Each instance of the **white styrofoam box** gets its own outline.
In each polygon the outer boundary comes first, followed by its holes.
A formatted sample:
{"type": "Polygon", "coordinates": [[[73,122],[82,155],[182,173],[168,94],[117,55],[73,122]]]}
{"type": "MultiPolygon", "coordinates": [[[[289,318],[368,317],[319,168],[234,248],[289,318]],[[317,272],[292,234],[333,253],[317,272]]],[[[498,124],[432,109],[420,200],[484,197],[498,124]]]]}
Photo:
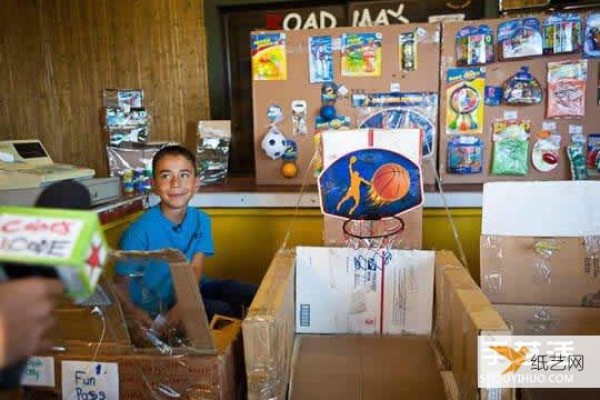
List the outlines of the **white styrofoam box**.
{"type": "Polygon", "coordinates": [[[435,251],[402,250],[376,251],[360,249],[325,247],[298,247],[296,253],[296,333],[365,333],[401,334],[405,333],[427,335],[431,332],[435,251]]]}
{"type": "Polygon", "coordinates": [[[597,204],[600,197],[600,181],[568,181],[540,182],[496,182],[484,184],[483,193],[482,224],[482,234],[487,235],[541,237],[569,237],[592,236],[600,235],[600,209],[597,204]]]}

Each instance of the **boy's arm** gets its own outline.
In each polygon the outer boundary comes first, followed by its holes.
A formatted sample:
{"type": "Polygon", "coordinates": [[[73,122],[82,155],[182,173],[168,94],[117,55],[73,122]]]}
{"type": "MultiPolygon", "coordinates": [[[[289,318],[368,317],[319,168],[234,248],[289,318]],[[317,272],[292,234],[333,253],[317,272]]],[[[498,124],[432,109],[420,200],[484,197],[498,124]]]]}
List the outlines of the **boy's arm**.
{"type": "Polygon", "coordinates": [[[197,282],[200,283],[202,277],[204,260],[205,260],[205,254],[203,253],[196,253],[193,257],[192,261],[191,262],[191,266],[192,268],[197,282]]]}

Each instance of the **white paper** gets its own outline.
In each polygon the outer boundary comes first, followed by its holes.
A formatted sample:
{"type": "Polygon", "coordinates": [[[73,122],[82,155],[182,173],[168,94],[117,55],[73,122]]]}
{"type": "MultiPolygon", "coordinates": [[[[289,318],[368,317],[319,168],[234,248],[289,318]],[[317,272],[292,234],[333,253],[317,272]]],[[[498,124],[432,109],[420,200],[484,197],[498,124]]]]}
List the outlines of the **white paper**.
{"type": "Polygon", "coordinates": [[[391,334],[412,334],[427,335],[431,333],[433,298],[433,284],[435,251],[391,250],[388,257],[382,257],[384,249],[377,253],[366,249],[355,250],[348,248],[320,247],[298,247],[296,251],[296,333],[321,333],[336,334],[351,333],[372,334],[376,333],[391,334]]]}
{"type": "Polygon", "coordinates": [[[328,131],[322,132],[323,154],[323,160],[324,168],[326,168],[339,158],[348,153],[361,149],[369,148],[369,130],[373,131],[373,147],[385,149],[401,154],[413,162],[417,165],[421,165],[421,131],[418,129],[395,129],[391,130],[377,129],[356,129],[352,130],[328,131]]]}
{"type": "Polygon", "coordinates": [[[514,120],[518,119],[518,112],[514,110],[506,110],[508,111],[504,111],[503,116],[504,119],[507,120],[514,120]]]}
{"type": "Polygon", "coordinates": [[[31,357],[28,361],[21,377],[21,384],[24,386],[55,387],[55,378],[54,357],[31,357]]]}
{"type": "Polygon", "coordinates": [[[482,234],[488,235],[511,236],[559,237],[575,237],[600,235],[600,211],[597,204],[600,197],[600,181],[555,181],[553,182],[496,182],[484,184],[483,195],[482,224],[482,234]]]}
{"type": "Polygon", "coordinates": [[[119,375],[117,363],[74,361],[63,361],[61,370],[62,372],[62,395],[63,400],[73,400],[88,399],[119,400],[119,375]]]}

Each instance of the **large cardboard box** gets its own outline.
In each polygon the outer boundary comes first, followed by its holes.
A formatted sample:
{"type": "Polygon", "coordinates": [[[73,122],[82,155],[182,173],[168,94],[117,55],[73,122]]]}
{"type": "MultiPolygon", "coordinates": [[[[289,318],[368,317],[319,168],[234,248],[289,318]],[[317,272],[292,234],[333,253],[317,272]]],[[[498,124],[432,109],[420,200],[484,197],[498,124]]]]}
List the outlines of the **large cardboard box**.
{"type": "Polygon", "coordinates": [[[600,308],[568,307],[545,306],[515,305],[496,304],[494,306],[510,327],[515,335],[600,335],[600,308]]]}
{"type": "Polygon", "coordinates": [[[434,307],[434,333],[430,335],[312,335],[296,334],[294,330],[296,317],[294,304],[296,256],[292,250],[276,253],[248,315],[242,324],[248,382],[248,399],[286,399],[289,387],[291,399],[348,399],[453,398],[470,399],[494,397],[500,399],[511,399],[514,392],[510,390],[478,390],[477,385],[477,337],[481,334],[510,334],[509,329],[502,319],[469,276],[468,272],[451,252],[441,251],[435,253],[435,285],[436,299],[448,299],[448,303],[437,300],[434,307]]]}
{"type": "Polygon", "coordinates": [[[296,257],[296,333],[372,333],[430,335],[432,320],[434,267],[435,253],[431,251],[407,250],[355,250],[347,248],[319,247],[297,247],[296,257]]]}
{"type": "Polygon", "coordinates": [[[170,250],[153,252],[117,252],[114,258],[159,258],[169,262],[186,336],[185,345],[167,348],[153,345],[146,341],[144,346],[132,338],[114,291],[104,280],[100,290],[82,306],[74,306],[66,301],[57,311],[59,324],[53,336],[57,344],[56,351],[45,355],[54,358],[54,383],[45,387],[35,387],[65,398],[76,395],[80,398],[93,398],[91,391],[97,396],[106,386],[113,386],[113,391],[105,393],[105,399],[139,399],[173,397],[181,399],[193,399],[204,398],[226,400],[240,398],[243,379],[241,367],[241,344],[238,339],[242,321],[221,317],[217,317],[208,323],[199,290],[189,264],[181,252],[170,250]],[[96,364],[111,372],[101,378],[94,374],[96,364]],[[81,362],[76,364],[79,372],[73,373],[72,361],[81,362]]]}
{"type": "Polygon", "coordinates": [[[598,213],[597,200],[600,195],[600,182],[586,181],[563,181],[559,182],[497,182],[484,184],[482,232],[480,247],[481,288],[492,303],[540,305],[600,307],[600,217],[598,213]]]}

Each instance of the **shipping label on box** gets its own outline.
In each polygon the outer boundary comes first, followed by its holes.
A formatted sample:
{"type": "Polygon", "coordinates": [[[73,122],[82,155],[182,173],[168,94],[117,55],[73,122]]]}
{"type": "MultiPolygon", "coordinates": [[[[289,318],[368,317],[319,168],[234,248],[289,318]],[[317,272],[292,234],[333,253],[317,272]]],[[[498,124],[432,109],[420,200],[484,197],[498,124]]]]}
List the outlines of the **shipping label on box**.
{"type": "Polygon", "coordinates": [[[298,247],[296,262],[296,331],[300,333],[338,333],[429,334],[431,330],[433,296],[434,252],[382,249],[378,251],[344,248],[312,247],[298,247]]]}

